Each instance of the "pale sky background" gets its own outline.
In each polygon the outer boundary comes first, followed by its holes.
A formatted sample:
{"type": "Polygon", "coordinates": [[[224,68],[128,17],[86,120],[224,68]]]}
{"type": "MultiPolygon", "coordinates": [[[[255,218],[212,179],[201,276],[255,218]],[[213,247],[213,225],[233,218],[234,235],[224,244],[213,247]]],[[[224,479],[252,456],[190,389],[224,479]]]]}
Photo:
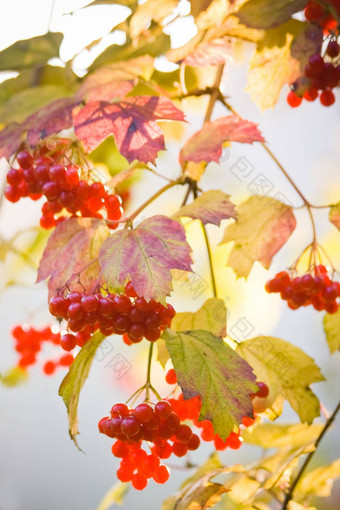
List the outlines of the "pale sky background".
{"type": "MultiPolygon", "coordinates": [[[[119,383],[105,361],[94,363],[89,379],[81,395],[79,414],[81,434],[78,441],[87,454],[79,453],[68,438],[66,412],[57,392],[63,373],[47,379],[35,368],[27,385],[12,390],[3,389],[1,393],[0,422],[1,443],[0,448],[0,510],[94,510],[105,492],[114,483],[117,464],[110,451],[111,441],[97,433],[96,424],[109,410],[115,401],[125,400],[134,389],[143,383],[146,359],[142,348],[129,349],[116,336],[111,341],[114,353],[123,354],[134,368],[119,383]]],[[[275,110],[260,114],[243,89],[245,85],[245,64],[238,63],[225,73],[223,89],[236,109],[246,118],[258,123],[269,145],[313,204],[323,204],[340,201],[339,161],[340,157],[339,94],[335,105],[330,108],[304,102],[299,108],[293,110],[287,106],[285,98],[288,88],[284,91],[275,110]]],[[[247,282],[235,280],[231,270],[225,270],[226,248],[217,247],[214,251],[215,263],[223,272],[219,282],[220,295],[226,297],[228,309],[228,327],[232,327],[244,316],[253,328],[250,337],[265,334],[281,337],[302,348],[316,360],[329,381],[312,387],[330,410],[335,407],[339,387],[336,382],[340,357],[337,353],[330,359],[322,328],[322,314],[305,308],[292,313],[278,297],[266,294],[263,287],[265,281],[283,267],[287,267],[310,241],[311,230],[306,212],[301,210],[296,212],[298,227],[287,244],[275,259],[269,273],[256,264],[247,282]]],[[[0,50],[16,41],[44,33],[49,25],[52,31],[62,31],[66,35],[61,50],[61,58],[68,60],[85,45],[109,31],[124,18],[125,8],[118,8],[115,12],[108,6],[95,7],[66,16],[61,13],[86,5],[84,1],[56,0],[50,22],[51,2],[46,0],[1,0],[0,5],[0,50]]],[[[235,143],[227,159],[219,165],[211,165],[202,181],[202,188],[218,187],[230,194],[236,203],[248,197],[251,181],[239,182],[229,169],[241,157],[246,157],[255,170],[253,175],[263,173],[273,184],[272,196],[281,191],[294,205],[301,205],[299,198],[259,146],[246,147],[235,143]]],[[[29,288],[13,287],[1,295],[1,317],[3,352],[1,369],[12,367],[16,359],[9,334],[10,327],[31,317],[36,325],[45,324],[49,319],[46,309],[46,291],[44,286],[29,288]]],[[[153,483],[144,492],[131,491],[122,508],[131,510],[144,504],[151,510],[159,509],[161,500],[177,490],[186,473],[181,470],[173,470],[170,480],[164,487],[153,483]]],[[[21,228],[35,224],[39,216],[39,205],[23,201],[14,205],[4,201],[0,217],[0,233],[6,237],[21,228]]],[[[320,238],[339,269],[340,259],[336,260],[340,236],[328,222],[326,209],[315,212],[320,238]]],[[[173,300],[179,310],[195,310],[209,296],[209,292],[195,299],[177,285],[173,300]]],[[[177,156],[178,146],[171,140],[168,151],[159,158],[159,170],[172,176],[178,169],[177,156]]],[[[338,457],[339,447],[335,428],[324,441],[315,462],[338,457]]],[[[138,185],[134,195],[134,208],[160,186],[158,179],[152,177],[138,185]]],[[[257,448],[244,447],[238,452],[226,451],[221,455],[227,465],[259,455],[257,448]]],[[[146,214],[158,213],[160,208],[170,214],[178,200],[178,191],[174,190],[147,210],[146,214]]],[[[172,43],[179,46],[191,32],[190,19],[175,24],[172,43]]],[[[202,120],[198,112],[192,112],[189,119],[192,123],[185,136],[200,128],[202,120]]],[[[193,248],[201,251],[199,235],[194,224],[189,233],[193,248]]],[[[197,271],[208,279],[203,253],[197,260],[197,271]]],[[[88,54],[84,52],[77,57],[76,66],[79,72],[87,64],[88,54]]],[[[217,245],[222,234],[213,226],[208,233],[217,245]]],[[[208,444],[192,460],[199,461],[212,450],[208,444]]],[[[285,420],[295,420],[295,415],[286,404],[285,420]]],[[[162,372],[155,368],[155,378],[161,386],[162,372]]],[[[113,41],[112,36],[107,36],[100,48],[113,41]]],[[[223,110],[216,108],[215,117],[226,114],[223,110]]],[[[171,464],[184,462],[171,459],[171,464]]]]}

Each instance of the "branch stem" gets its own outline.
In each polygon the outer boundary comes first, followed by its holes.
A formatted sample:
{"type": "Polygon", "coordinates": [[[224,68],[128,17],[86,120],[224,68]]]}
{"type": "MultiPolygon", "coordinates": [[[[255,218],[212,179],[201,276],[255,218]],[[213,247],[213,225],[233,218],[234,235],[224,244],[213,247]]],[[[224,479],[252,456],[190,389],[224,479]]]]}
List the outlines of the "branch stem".
{"type": "Polygon", "coordinates": [[[315,442],[315,449],[308,454],[299,471],[294,481],[290,487],[285,497],[281,510],[286,510],[293,496],[294,491],[296,487],[300,481],[305,471],[313,457],[320,443],[330,427],[335,420],[336,416],[340,409],[340,401],[332,414],[327,421],[325,425],[320,434],[315,442]]]}

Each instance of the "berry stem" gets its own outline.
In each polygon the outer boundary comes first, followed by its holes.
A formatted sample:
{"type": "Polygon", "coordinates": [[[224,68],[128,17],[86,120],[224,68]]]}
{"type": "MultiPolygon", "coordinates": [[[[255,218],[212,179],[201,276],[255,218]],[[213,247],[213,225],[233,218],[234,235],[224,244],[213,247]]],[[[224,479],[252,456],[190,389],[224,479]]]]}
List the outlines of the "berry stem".
{"type": "Polygon", "coordinates": [[[167,184],[161,188],[153,195],[147,200],[137,209],[130,215],[129,216],[117,221],[118,222],[110,222],[113,223],[130,223],[150,204],[165,192],[175,186],[181,184],[183,186],[184,182],[182,177],[178,179],[167,184]]]}
{"type": "Polygon", "coordinates": [[[149,400],[149,392],[151,387],[151,369],[152,359],[154,344],[150,342],[148,358],[147,371],[147,377],[145,386],[146,390],[145,400],[149,400]]]}
{"type": "Polygon", "coordinates": [[[207,232],[205,225],[201,222],[202,231],[204,236],[209,262],[210,273],[212,289],[214,297],[217,298],[218,296],[217,287],[213,263],[211,246],[210,244],[207,232]]]}
{"type": "Polygon", "coordinates": [[[340,409],[340,401],[332,414],[327,421],[325,425],[320,434],[316,440],[314,445],[315,449],[309,453],[302,465],[295,479],[290,487],[288,492],[286,494],[281,510],[286,510],[290,501],[291,501],[295,489],[302,477],[305,471],[313,457],[320,443],[330,427],[335,420],[336,416],[340,409]]]}

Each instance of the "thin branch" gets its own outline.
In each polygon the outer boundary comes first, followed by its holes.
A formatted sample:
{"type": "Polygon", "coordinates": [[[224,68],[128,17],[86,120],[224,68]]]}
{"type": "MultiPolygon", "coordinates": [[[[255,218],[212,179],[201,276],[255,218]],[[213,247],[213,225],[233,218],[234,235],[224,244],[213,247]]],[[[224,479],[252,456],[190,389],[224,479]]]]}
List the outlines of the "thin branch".
{"type": "Polygon", "coordinates": [[[294,491],[296,487],[300,481],[305,471],[313,457],[320,443],[330,427],[334,421],[336,416],[340,409],[340,402],[339,402],[333,413],[327,421],[325,425],[320,434],[315,442],[315,449],[309,453],[302,465],[295,479],[285,497],[281,510],[286,510],[293,496],[294,491]]]}
{"type": "Polygon", "coordinates": [[[208,255],[210,271],[211,281],[213,293],[214,297],[218,297],[217,287],[215,274],[213,264],[212,256],[212,252],[208,236],[205,225],[201,222],[202,229],[205,240],[208,255]]]}

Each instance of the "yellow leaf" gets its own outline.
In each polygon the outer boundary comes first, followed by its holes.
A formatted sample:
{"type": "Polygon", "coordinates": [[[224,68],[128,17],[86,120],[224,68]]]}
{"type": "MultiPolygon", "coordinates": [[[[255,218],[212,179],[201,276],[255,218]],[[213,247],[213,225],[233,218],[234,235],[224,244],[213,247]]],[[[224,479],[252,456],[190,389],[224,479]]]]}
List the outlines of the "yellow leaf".
{"type": "Polygon", "coordinates": [[[296,20],[293,20],[277,28],[266,31],[266,35],[258,44],[257,49],[250,61],[248,77],[248,83],[246,89],[249,93],[254,103],[262,110],[269,108],[273,108],[278,100],[282,88],[284,84],[294,82],[300,74],[300,65],[298,61],[291,56],[291,46],[295,36],[300,33],[304,25],[303,23],[296,20]]]}
{"type": "Polygon", "coordinates": [[[328,345],[331,353],[333,353],[338,350],[340,350],[340,307],[337,312],[333,314],[326,314],[324,317],[324,328],[326,335],[328,345]]]}
{"type": "Polygon", "coordinates": [[[238,206],[237,211],[238,220],[226,228],[221,244],[234,241],[234,245],[229,256],[228,264],[234,271],[238,277],[247,277],[255,261],[259,261],[264,267],[269,268],[272,258],[286,242],[295,228],[296,222],[292,209],[285,204],[267,196],[253,195],[245,202],[238,206]]]}
{"type": "Polygon", "coordinates": [[[15,367],[0,375],[0,379],[3,386],[13,387],[18,385],[24,382],[28,377],[28,373],[23,369],[19,367],[15,367]]]}
{"type": "Polygon", "coordinates": [[[330,496],[333,485],[335,479],[340,477],[340,459],[334,461],[331,465],[319,467],[310,472],[304,476],[299,484],[298,483],[297,493],[306,496],[317,496],[326,497],[330,496]]]}
{"type": "Polygon", "coordinates": [[[251,430],[247,429],[242,432],[242,437],[245,442],[266,448],[283,447],[296,448],[307,445],[316,440],[324,426],[322,425],[313,425],[309,426],[305,424],[283,424],[265,423],[254,426],[251,430]]]}
{"type": "Polygon", "coordinates": [[[130,485],[126,483],[117,483],[107,492],[97,508],[97,510],[109,510],[110,507],[115,504],[119,505],[123,504],[124,497],[125,497],[130,487],[130,485]]]}
{"type": "MultiPolygon", "coordinates": [[[[256,375],[258,380],[265,382],[268,386],[270,390],[267,403],[275,408],[275,401],[277,397],[283,397],[287,399],[292,407],[299,416],[302,422],[311,423],[315,417],[320,415],[319,404],[319,400],[309,387],[310,384],[324,380],[323,376],[312,358],[311,358],[300,349],[290,343],[275,337],[258,337],[243,342],[237,346],[237,351],[252,367],[256,375]]],[[[278,415],[281,409],[276,409],[278,415]]]]}
{"type": "Polygon", "coordinates": [[[147,29],[151,21],[161,22],[166,16],[170,15],[178,3],[178,0],[148,0],[137,7],[132,16],[130,23],[130,35],[132,39],[138,37],[143,31],[147,29]]]}
{"type": "Polygon", "coordinates": [[[157,361],[161,364],[164,369],[165,367],[165,366],[170,357],[166,345],[165,341],[161,337],[157,342],[156,344],[157,348],[157,361]]]}
{"type": "Polygon", "coordinates": [[[172,322],[171,329],[176,331],[195,330],[206,330],[217,336],[224,337],[226,334],[226,308],[225,303],[223,300],[216,298],[210,298],[195,312],[187,312],[177,313],[172,322]]]}

